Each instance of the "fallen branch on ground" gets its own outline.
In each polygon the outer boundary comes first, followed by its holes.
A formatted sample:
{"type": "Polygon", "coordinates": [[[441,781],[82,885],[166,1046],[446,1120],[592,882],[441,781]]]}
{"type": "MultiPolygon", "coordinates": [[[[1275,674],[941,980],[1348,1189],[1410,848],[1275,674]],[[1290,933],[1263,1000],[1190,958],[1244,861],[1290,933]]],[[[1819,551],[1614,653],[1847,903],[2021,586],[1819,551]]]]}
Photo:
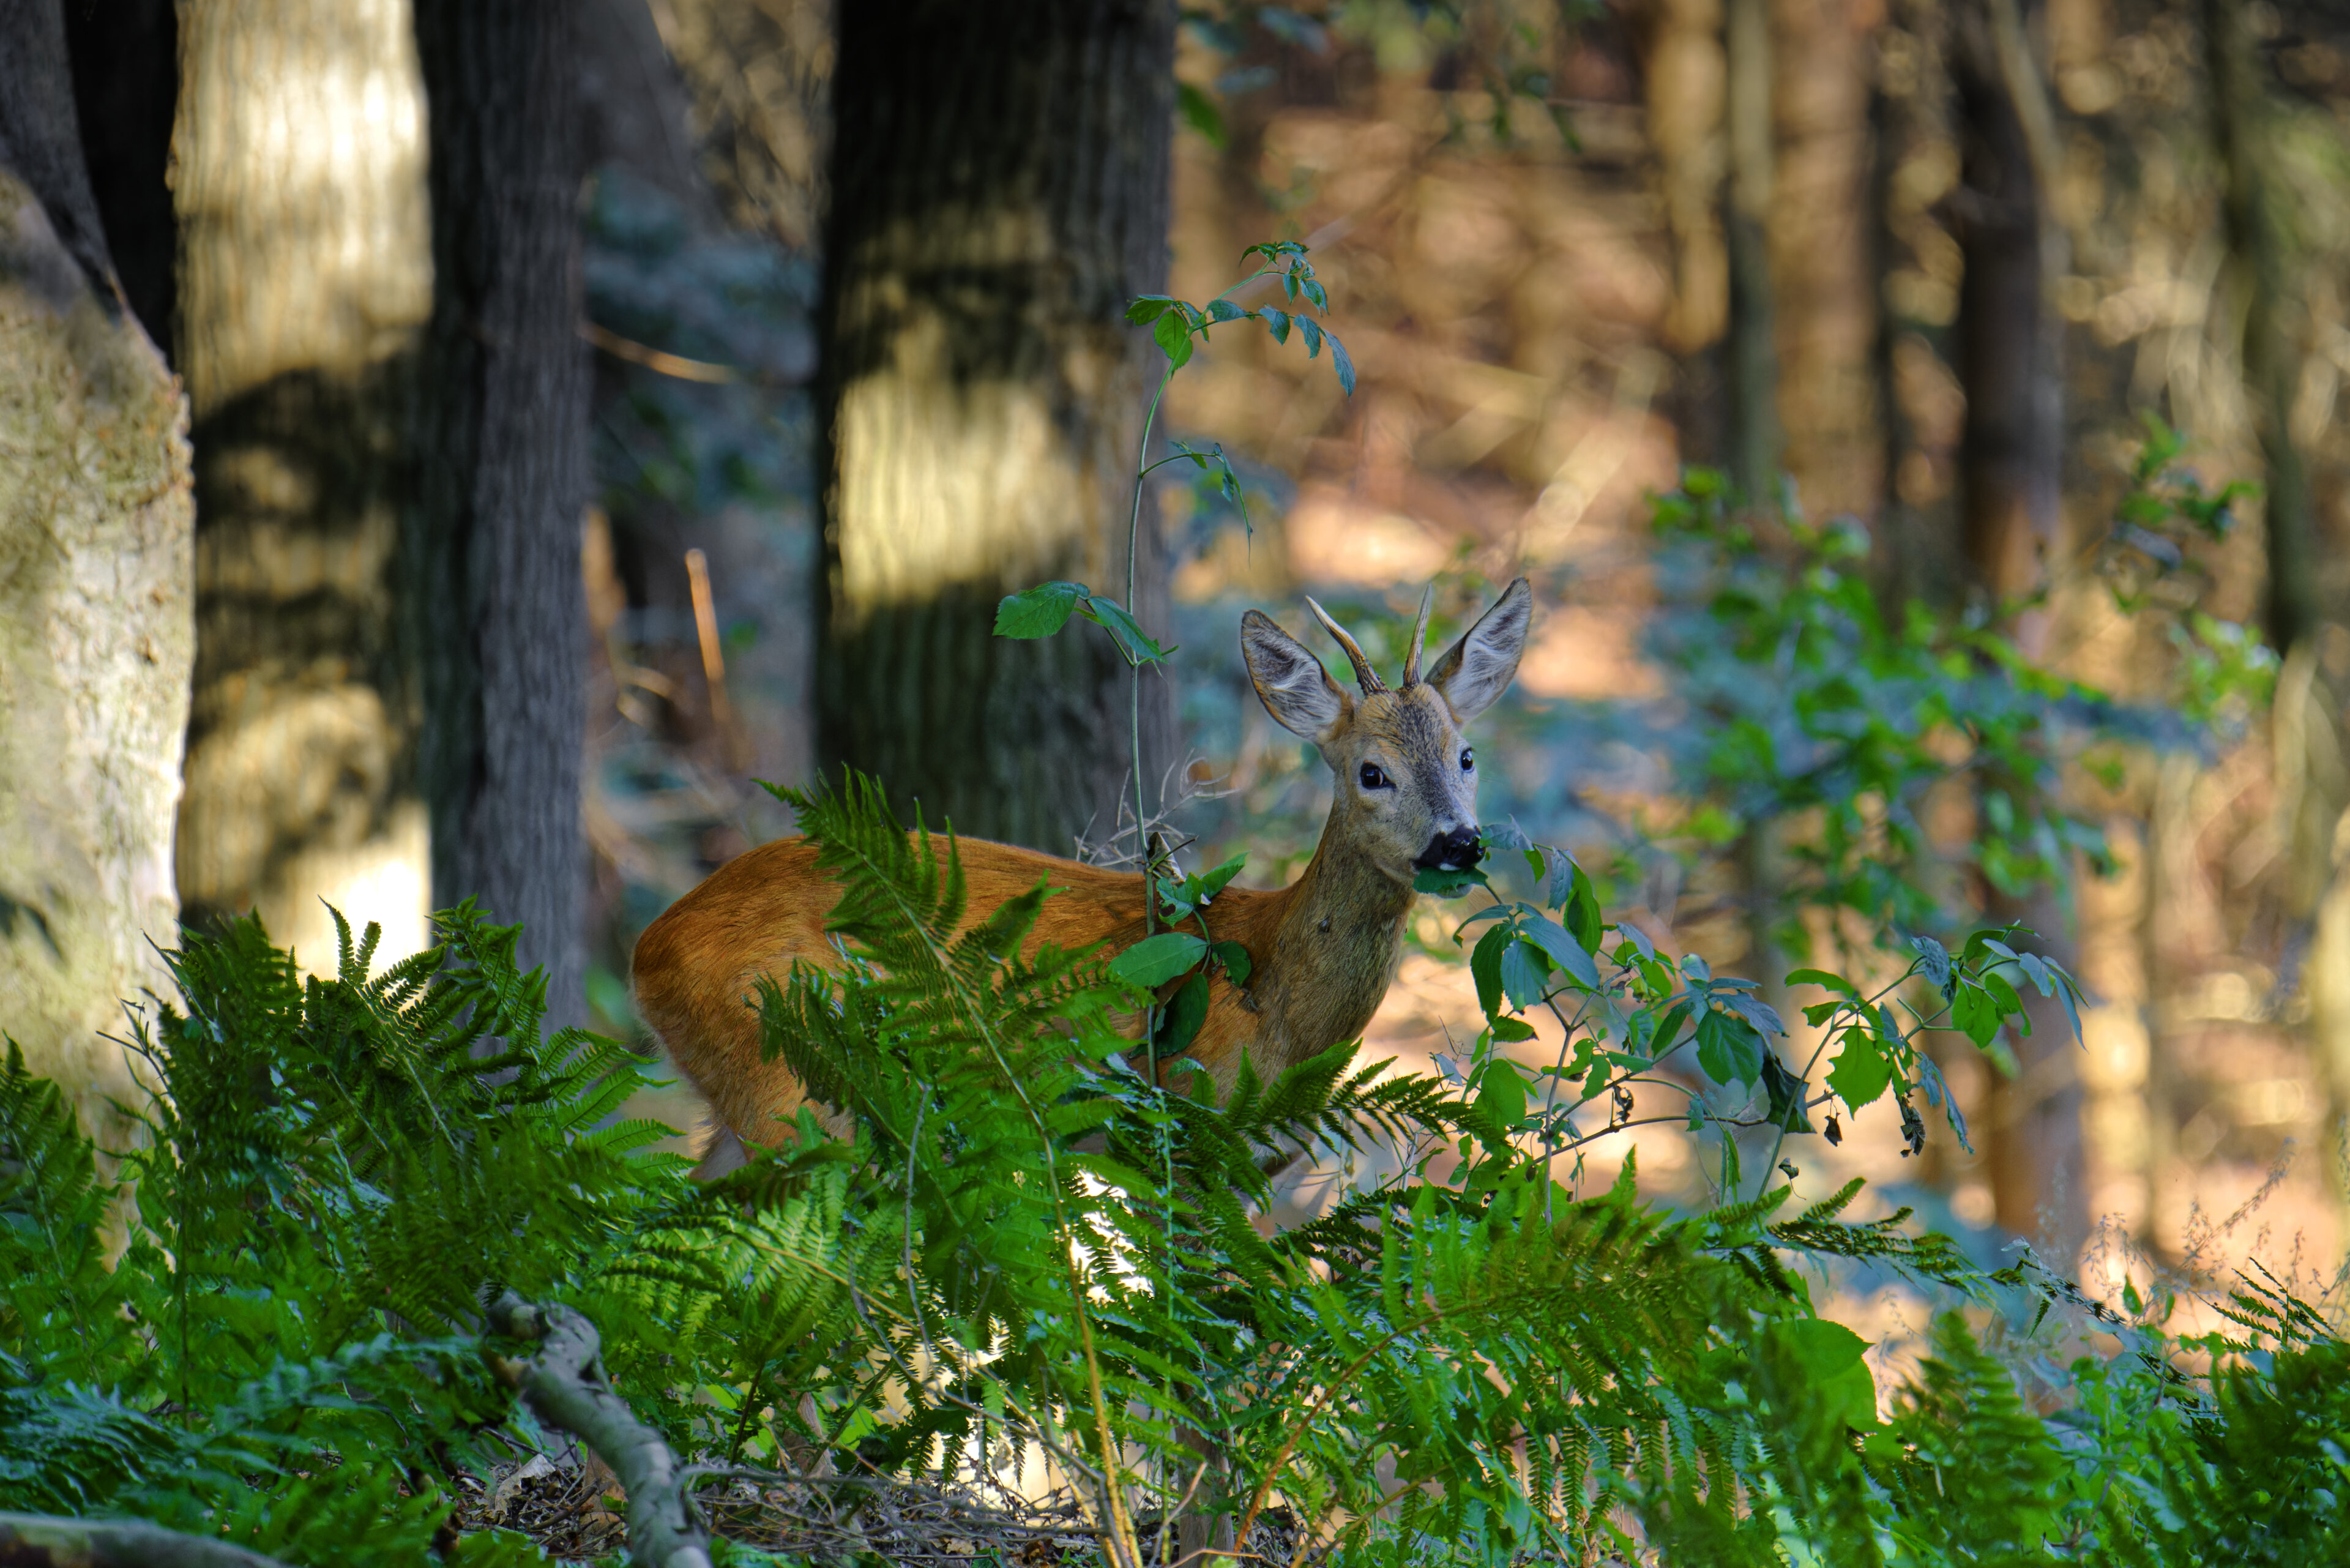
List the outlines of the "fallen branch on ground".
{"type": "Polygon", "coordinates": [[[500,1334],[541,1343],[539,1354],[525,1363],[492,1356],[493,1371],[522,1393],[539,1419],[575,1435],[610,1467],[625,1490],[630,1561],[646,1568],[711,1568],[709,1535],[685,1489],[674,1457],[655,1429],[639,1420],[612,1387],[599,1363],[600,1339],[593,1324],[574,1310],[559,1304],[534,1305],[509,1291],[490,1308],[490,1325],[500,1334]]]}
{"type": "Polygon", "coordinates": [[[278,1561],[224,1542],[186,1534],[137,1521],[66,1519],[18,1514],[0,1514],[0,1568],[285,1568],[278,1561]]]}

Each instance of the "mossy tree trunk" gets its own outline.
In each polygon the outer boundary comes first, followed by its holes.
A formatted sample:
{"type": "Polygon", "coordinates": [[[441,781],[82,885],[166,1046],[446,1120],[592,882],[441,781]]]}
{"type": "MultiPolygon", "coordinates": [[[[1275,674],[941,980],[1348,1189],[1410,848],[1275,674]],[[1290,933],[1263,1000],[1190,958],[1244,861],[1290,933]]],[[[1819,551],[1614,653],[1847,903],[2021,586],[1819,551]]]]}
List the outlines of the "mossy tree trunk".
{"type": "Polygon", "coordinates": [[[407,0],[186,0],[180,16],[182,69],[174,146],[182,265],[180,357],[195,418],[198,651],[177,859],[182,897],[192,919],[257,909],[270,932],[315,969],[331,970],[337,953],[326,904],[386,926],[385,960],[427,945],[427,826],[413,765],[420,713],[400,607],[400,506],[408,384],[432,298],[423,95],[407,0]]]}
{"type": "Polygon", "coordinates": [[[473,896],[500,920],[524,923],[523,961],[548,966],[551,1012],[559,1023],[578,1015],[586,865],[579,815],[587,630],[579,555],[588,484],[588,358],[580,337],[576,213],[579,187],[574,9],[561,0],[417,0],[414,25],[428,106],[434,302],[421,359],[410,547],[425,715],[418,767],[431,823],[432,898],[438,905],[473,896]]]}
{"type": "Polygon", "coordinates": [[[176,940],[171,849],[193,637],[190,597],[192,506],[184,401],[161,358],[120,298],[80,152],[59,0],[0,0],[0,1028],[22,1046],[30,1070],[60,1082],[103,1139],[120,1138],[109,1100],[138,1101],[123,1051],[101,1036],[123,1032],[122,1002],[170,985],[152,945],[176,940]]]}
{"type": "MultiPolygon", "coordinates": [[[[820,755],[879,775],[903,809],[918,802],[929,823],[1065,853],[1088,825],[1107,837],[1129,759],[1127,670],[1103,636],[1083,626],[1042,642],[997,639],[990,632],[1000,596],[1041,580],[1070,577],[1125,598],[1128,485],[1159,357],[1147,334],[1122,322],[1126,298],[1161,287],[1166,267],[1174,7],[1165,0],[919,0],[897,6],[843,6],[839,19],[819,420],[825,434],[827,589],[822,593],[817,698],[820,755]]],[[[1166,683],[1146,679],[1145,766],[1153,795],[1171,750],[1173,705],[1166,683]]],[[[1146,514],[1139,566],[1143,624],[1167,628],[1164,552],[1146,514]]]]}

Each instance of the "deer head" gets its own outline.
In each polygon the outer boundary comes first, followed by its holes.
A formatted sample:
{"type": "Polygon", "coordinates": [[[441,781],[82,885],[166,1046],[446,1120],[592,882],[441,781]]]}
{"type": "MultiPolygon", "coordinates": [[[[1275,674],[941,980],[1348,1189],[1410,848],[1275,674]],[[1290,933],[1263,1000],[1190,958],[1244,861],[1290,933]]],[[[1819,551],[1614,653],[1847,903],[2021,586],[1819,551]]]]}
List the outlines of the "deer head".
{"type": "Polygon", "coordinates": [[[1420,667],[1432,594],[1424,597],[1399,687],[1386,686],[1353,638],[1309,597],[1307,606],[1350,659],[1360,695],[1350,694],[1329,678],[1319,659],[1263,613],[1250,609],[1242,622],[1243,654],[1257,693],[1275,722],[1315,743],[1336,775],[1336,800],[1325,843],[1336,838],[1385,875],[1407,886],[1422,868],[1468,868],[1480,859],[1475,760],[1460,729],[1493,702],[1514,677],[1531,624],[1531,589],[1520,576],[1423,678],[1420,667]]]}

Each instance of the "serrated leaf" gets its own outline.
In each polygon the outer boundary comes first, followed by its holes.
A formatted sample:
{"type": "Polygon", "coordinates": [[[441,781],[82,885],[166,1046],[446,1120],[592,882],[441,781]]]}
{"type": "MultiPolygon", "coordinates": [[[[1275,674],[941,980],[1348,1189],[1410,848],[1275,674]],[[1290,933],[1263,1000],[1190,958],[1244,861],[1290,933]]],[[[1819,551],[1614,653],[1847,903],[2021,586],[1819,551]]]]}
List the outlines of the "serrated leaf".
{"type": "Polygon", "coordinates": [[[1035,639],[1054,635],[1062,629],[1077,606],[1087,598],[1088,591],[1083,584],[1056,580],[1016,592],[1001,599],[993,628],[994,635],[1018,639],[1035,639]]]}
{"type": "Polygon", "coordinates": [[[1547,992],[1550,966],[1542,949],[1523,940],[1511,941],[1501,953],[1500,975],[1504,993],[1514,1006],[1523,1009],[1540,1004],[1547,992]]]}
{"type": "Polygon", "coordinates": [[[1253,963],[1246,948],[1242,943],[1232,940],[1218,940],[1211,945],[1211,951],[1215,961],[1235,985],[1245,984],[1253,971],[1253,963]]]}
{"type": "Polygon", "coordinates": [[[1127,307],[1127,318],[1129,323],[1137,325],[1149,325],[1168,311],[1173,303],[1171,296],[1158,295],[1143,295],[1131,299],[1127,307]]]}
{"type": "Polygon", "coordinates": [[[1536,914],[1522,922],[1522,929],[1555,964],[1588,989],[1598,990],[1599,981],[1596,967],[1587,949],[1573,935],[1549,918],[1536,914]]]}
{"type": "Polygon", "coordinates": [[[1260,308],[1256,314],[1264,322],[1271,336],[1277,344],[1286,344],[1291,327],[1291,319],[1287,313],[1270,306],[1260,308]]]}
{"type": "Polygon", "coordinates": [[[1189,361],[1193,350],[1191,326],[1180,310],[1171,309],[1157,317],[1152,327],[1153,337],[1172,367],[1178,369],[1189,361]]]}
{"type": "Polygon", "coordinates": [[[1478,1104],[1501,1127],[1509,1128],[1524,1118],[1527,1102],[1526,1085],[1513,1063],[1497,1059],[1489,1062],[1480,1074],[1478,1104]]]}
{"type": "Polygon", "coordinates": [[[1854,1000],[1860,1000],[1861,994],[1856,984],[1844,976],[1814,968],[1801,968],[1792,971],[1784,978],[1787,985],[1808,984],[1817,985],[1854,1000]]]}
{"type": "Polygon", "coordinates": [[[1881,1046],[1866,1032],[1856,1027],[1846,1030],[1842,1036],[1842,1048],[1826,1076],[1827,1086],[1851,1109],[1856,1112],[1883,1096],[1891,1082],[1892,1066],[1881,1046]]]}
{"type": "Polygon", "coordinates": [[[1122,606],[1115,600],[1087,593],[1079,606],[1079,614],[1107,630],[1130,666],[1138,667],[1162,661],[1176,649],[1163,647],[1148,636],[1122,606]]]}
{"type": "Polygon", "coordinates": [[[1742,1019],[1709,1008],[1699,1019],[1697,1039],[1700,1065],[1704,1072],[1717,1083],[1752,1087],[1761,1071],[1764,1049],[1761,1036],[1742,1019]]]}
{"type": "Polygon", "coordinates": [[[1333,368],[1345,394],[1350,398],[1357,389],[1357,372],[1351,358],[1336,334],[1327,334],[1327,340],[1332,353],[1333,368]]]}
{"type": "Polygon", "coordinates": [[[1295,326],[1302,339],[1307,347],[1309,358],[1318,358],[1324,337],[1323,331],[1315,321],[1308,317],[1301,316],[1295,318],[1295,326]]]}
{"type": "Polygon", "coordinates": [[[1931,937],[1920,935],[1911,938],[1911,945],[1918,955],[1926,977],[1941,991],[1946,1000],[1954,999],[1954,973],[1949,951],[1940,942],[1931,937]]]}
{"type": "Polygon", "coordinates": [[[1118,954],[1107,967],[1111,975],[1139,989],[1152,989],[1194,967],[1207,951],[1205,940],[1187,932],[1164,932],[1140,940],[1118,954]]]}

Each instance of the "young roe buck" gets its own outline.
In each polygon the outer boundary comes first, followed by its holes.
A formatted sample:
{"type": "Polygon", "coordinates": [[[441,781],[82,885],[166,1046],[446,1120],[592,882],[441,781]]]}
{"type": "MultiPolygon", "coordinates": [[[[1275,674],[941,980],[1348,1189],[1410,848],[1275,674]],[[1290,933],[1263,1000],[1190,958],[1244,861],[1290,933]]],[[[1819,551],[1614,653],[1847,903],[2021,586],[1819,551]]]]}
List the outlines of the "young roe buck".
{"type": "MultiPolygon", "coordinates": [[[[1419,869],[1472,867],[1481,857],[1473,755],[1459,728],[1492,705],[1515,676],[1531,623],[1531,587],[1520,576],[1423,679],[1420,669],[1430,604],[1424,597],[1399,687],[1387,687],[1353,639],[1310,598],[1305,602],[1351,660],[1360,697],[1333,683],[1316,657],[1256,609],[1243,617],[1242,650],[1256,692],[1275,722],[1315,743],[1336,777],[1333,806],[1314,858],[1295,883],[1274,891],[1227,887],[1206,911],[1215,939],[1242,942],[1251,961],[1245,989],[1219,986],[1188,1054],[1229,1091],[1244,1054],[1265,1079],[1362,1033],[1394,976],[1419,869]]],[[[678,1070],[710,1102],[714,1122],[702,1171],[716,1175],[740,1160],[734,1137],[769,1146],[787,1137],[806,1091],[780,1060],[764,1060],[754,992],[761,975],[785,976],[795,959],[829,966],[838,961],[825,925],[839,894],[809,840],[794,836],[756,847],[728,862],[648,928],[634,951],[633,980],[639,1012],[662,1038],[678,1070]]],[[[1044,879],[1061,892],[1046,900],[1025,948],[1101,945],[1107,957],[1145,936],[1143,877],[1014,846],[967,839],[957,841],[969,891],[967,926],[1044,879]]]]}

